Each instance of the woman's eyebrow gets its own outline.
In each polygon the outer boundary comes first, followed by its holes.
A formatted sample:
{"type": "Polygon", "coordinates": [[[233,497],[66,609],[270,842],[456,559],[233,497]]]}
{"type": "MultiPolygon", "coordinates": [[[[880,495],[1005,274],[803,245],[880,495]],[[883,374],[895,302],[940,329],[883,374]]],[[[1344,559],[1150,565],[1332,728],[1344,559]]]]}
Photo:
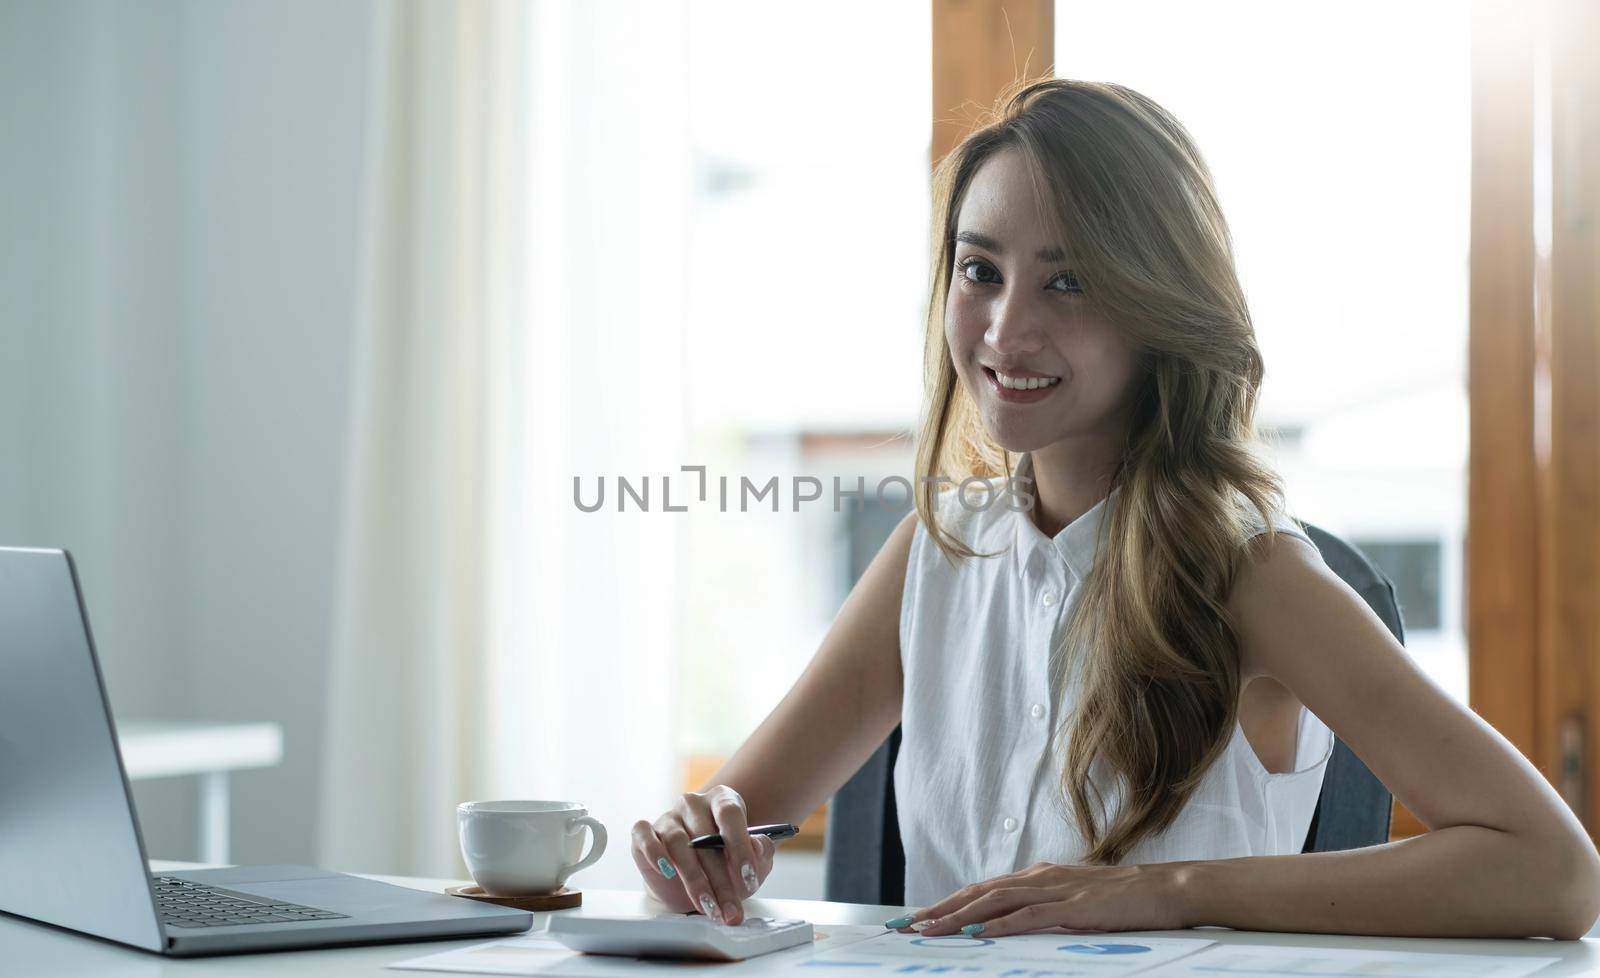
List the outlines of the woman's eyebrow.
{"type": "MultiPolygon", "coordinates": [[[[956,241],[967,243],[998,254],[1003,254],[1004,250],[996,239],[981,232],[968,230],[958,232],[955,237],[956,241]]],[[[1047,248],[1036,251],[1036,259],[1041,262],[1058,262],[1065,259],[1064,251],[1054,248],[1047,248]]]]}

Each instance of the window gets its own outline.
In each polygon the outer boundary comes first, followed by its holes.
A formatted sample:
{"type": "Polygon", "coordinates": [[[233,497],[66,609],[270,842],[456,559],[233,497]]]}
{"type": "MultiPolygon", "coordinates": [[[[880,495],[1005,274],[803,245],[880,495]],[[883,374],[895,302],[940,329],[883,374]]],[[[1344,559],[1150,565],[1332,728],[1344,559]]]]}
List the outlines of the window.
{"type": "Polygon", "coordinates": [[[687,266],[689,296],[689,464],[706,465],[711,499],[687,513],[687,618],[684,625],[681,750],[687,757],[726,757],[771,710],[816,651],[853,579],[853,571],[887,514],[861,513],[849,496],[834,510],[832,477],[850,491],[865,476],[871,510],[875,480],[911,469],[909,433],[919,407],[928,225],[930,43],[927,5],[826,3],[779,5],[693,0],[690,117],[696,171],[687,266]],[[777,477],[777,513],[769,497],[743,508],[742,478],[759,488],[777,477]],[[795,478],[818,479],[821,498],[796,504],[795,478]],[[719,476],[729,480],[727,512],[719,500],[719,476]]]}

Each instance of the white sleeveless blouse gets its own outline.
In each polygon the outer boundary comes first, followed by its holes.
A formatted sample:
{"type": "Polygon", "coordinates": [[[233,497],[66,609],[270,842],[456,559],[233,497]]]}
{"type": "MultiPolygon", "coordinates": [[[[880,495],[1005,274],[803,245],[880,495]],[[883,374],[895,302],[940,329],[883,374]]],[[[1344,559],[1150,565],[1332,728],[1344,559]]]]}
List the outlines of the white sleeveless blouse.
{"type": "MultiPolygon", "coordinates": [[[[902,740],[893,775],[905,862],[905,904],[924,907],[965,886],[1038,863],[1080,864],[1087,853],[1060,785],[1061,758],[1049,750],[1053,730],[1071,719],[1079,682],[1075,670],[1063,703],[1053,703],[1050,662],[1094,560],[1096,539],[1108,502],[1102,501],[1051,539],[1040,531],[1027,511],[1015,512],[1000,500],[983,509],[984,493],[972,487],[964,507],[953,490],[940,495],[941,524],[978,552],[1004,551],[999,556],[966,558],[951,565],[919,522],[911,546],[901,610],[900,637],[903,673],[902,740]]],[[[1237,723],[1225,752],[1209,770],[1174,822],[1165,831],[1141,840],[1123,861],[1128,864],[1298,853],[1302,850],[1334,741],[1330,729],[1302,707],[1293,771],[1269,774],[1237,723]]],[[[1090,773],[1112,814],[1120,810],[1120,787],[1097,760],[1090,773]]],[[[1275,528],[1310,543],[1299,527],[1280,517],[1275,528]]],[[[1015,474],[1031,477],[1031,457],[1023,455],[1015,474]]]]}

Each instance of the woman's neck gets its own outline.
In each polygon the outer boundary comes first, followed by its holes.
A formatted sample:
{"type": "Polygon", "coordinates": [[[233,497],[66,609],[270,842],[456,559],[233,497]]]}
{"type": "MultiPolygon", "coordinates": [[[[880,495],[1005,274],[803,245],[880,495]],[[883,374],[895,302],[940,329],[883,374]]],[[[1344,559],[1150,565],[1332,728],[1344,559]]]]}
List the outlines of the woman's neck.
{"type": "Polygon", "coordinates": [[[1062,439],[1031,453],[1035,500],[1033,518],[1040,531],[1052,538],[1106,497],[1110,491],[1117,459],[1113,444],[1104,438],[1062,439]]]}

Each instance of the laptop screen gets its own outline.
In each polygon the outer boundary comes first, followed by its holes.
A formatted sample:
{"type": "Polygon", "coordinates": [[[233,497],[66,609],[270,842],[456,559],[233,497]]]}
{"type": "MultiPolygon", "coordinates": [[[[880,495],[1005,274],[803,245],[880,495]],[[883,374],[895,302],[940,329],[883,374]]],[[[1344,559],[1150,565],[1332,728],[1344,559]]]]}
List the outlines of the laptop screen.
{"type": "Polygon", "coordinates": [[[0,910],[157,951],[163,948],[144,849],[114,734],[110,714],[73,563],[65,551],[0,548],[0,910]]]}

